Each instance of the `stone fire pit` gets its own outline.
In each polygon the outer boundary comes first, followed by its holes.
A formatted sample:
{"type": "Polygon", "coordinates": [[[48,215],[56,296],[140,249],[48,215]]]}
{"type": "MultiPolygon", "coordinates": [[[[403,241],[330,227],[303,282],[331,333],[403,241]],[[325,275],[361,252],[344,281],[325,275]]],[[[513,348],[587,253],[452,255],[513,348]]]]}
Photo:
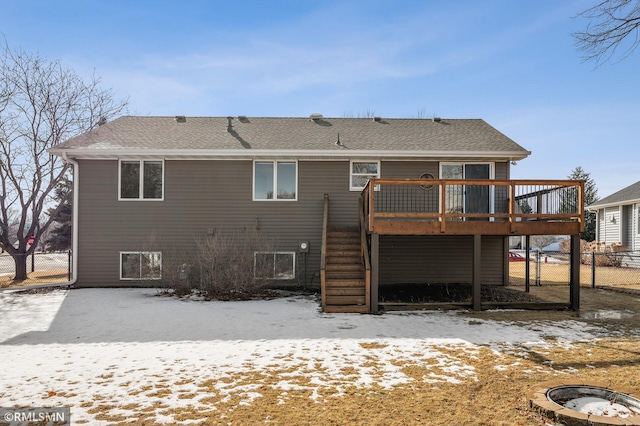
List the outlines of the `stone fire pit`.
{"type": "Polygon", "coordinates": [[[533,388],[529,396],[531,408],[536,410],[546,417],[563,425],[571,426],[578,425],[629,425],[640,426],[640,395],[636,392],[627,390],[611,389],[608,385],[596,383],[583,383],[579,384],[559,381],[552,381],[539,384],[533,388]]]}

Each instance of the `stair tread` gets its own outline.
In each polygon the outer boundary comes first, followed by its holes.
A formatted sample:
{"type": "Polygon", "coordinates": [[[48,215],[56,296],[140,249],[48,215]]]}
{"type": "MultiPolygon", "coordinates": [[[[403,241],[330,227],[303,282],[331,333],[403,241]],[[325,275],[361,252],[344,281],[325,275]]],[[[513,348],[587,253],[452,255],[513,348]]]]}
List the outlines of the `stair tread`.
{"type": "Polygon", "coordinates": [[[360,287],[364,288],[366,284],[364,280],[359,280],[355,279],[351,280],[334,280],[328,279],[325,284],[325,288],[356,288],[360,287]]]}

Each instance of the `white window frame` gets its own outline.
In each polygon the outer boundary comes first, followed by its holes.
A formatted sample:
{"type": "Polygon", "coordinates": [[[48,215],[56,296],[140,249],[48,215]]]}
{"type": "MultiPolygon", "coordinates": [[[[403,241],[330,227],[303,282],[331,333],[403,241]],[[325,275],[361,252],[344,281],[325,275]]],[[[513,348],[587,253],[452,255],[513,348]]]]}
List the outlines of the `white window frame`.
{"type": "MultiPolygon", "coordinates": [[[[362,191],[364,188],[364,186],[361,187],[353,186],[353,176],[371,176],[371,173],[353,173],[353,163],[375,163],[377,166],[377,173],[374,178],[380,178],[381,174],[381,162],[378,160],[350,160],[349,165],[349,185],[350,191],[362,191]]],[[[379,186],[376,186],[375,190],[379,190],[379,186]]]]}
{"type": "Polygon", "coordinates": [[[150,158],[140,159],[128,159],[119,159],[118,164],[118,201],[164,201],[165,179],[165,159],[154,159],[150,158]],[[160,198],[144,198],[144,166],[145,162],[162,162],[162,193],[160,198]],[[137,198],[122,198],[122,162],[127,163],[131,163],[138,162],[140,166],[139,189],[139,193],[137,198]]]}
{"type": "Polygon", "coordinates": [[[296,252],[292,251],[278,251],[274,252],[268,251],[255,251],[254,254],[254,279],[282,280],[290,280],[296,278],[296,252]],[[274,269],[271,277],[256,277],[256,269],[257,255],[260,254],[272,254],[274,257],[274,269]],[[275,256],[278,255],[291,255],[292,267],[292,275],[284,277],[276,277],[275,274],[275,265],[276,267],[275,256]]]}
{"type": "Polygon", "coordinates": [[[299,165],[297,160],[253,160],[253,167],[252,190],[252,200],[262,202],[287,202],[298,201],[298,175],[299,165]],[[278,170],[277,163],[291,163],[295,164],[295,198],[283,199],[277,198],[278,170]],[[256,198],[255,188],[256,190],[256,163],[273,163],[273,178],[274,198],[268,199],[256,198]]]}
{"type": "MultiPolygon", "coordinates": [[[[123,281],[143,281],[162,280],[162,251],[120,251],[119,254],[120,272],[119,279],[123,281]],[[143,255],[148,254],[155,255],[159,255],[160,259],[160,275],[157,277],[138,277],[134,278],[130,277],[123,277],[123,255],[125,254],[129,255],[134,254],[140,255],[140,261],[142,264],[143,255]]],[[[140,271],[143,269],[141,264],[140,271]]]]}
{"type": "MultiPolygon", "coordinates": [[[[448,165],[459,165],[463,166],[463,175],[464,173],[464,165],[489,165],[489,179],[495,179],[495,162],[471,161],[465,162],[439,162],[439,178],[444,179],[442,176],[442,167],[448,165]]],[[[467,179],[464,176],[463,179],[467,179]]]]}

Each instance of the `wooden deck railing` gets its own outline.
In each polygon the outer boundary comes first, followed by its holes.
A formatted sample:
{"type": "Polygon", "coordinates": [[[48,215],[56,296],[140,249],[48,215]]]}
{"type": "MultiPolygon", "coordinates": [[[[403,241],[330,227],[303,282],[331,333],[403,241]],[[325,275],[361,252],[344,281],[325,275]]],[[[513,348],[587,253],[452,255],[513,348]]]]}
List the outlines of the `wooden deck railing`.
{"type": "Polygon", "coordinates": [[[380,234],[413,235],[436,234],[471,235],[574,235],[584,231],[584,181],[562,180],[491,180],[405,179],[371,179],[362,192],[364,203],[363,209],[367,231],[380,234]]]}

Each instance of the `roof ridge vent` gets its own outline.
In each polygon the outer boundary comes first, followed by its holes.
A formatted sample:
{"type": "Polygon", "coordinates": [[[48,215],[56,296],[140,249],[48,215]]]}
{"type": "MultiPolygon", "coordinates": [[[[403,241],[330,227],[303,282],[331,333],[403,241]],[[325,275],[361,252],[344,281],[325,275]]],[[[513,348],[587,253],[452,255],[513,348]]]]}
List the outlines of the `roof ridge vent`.
{"type": "Polygon", "coordinates": [[[183,115],[176,115],[175,117],[175,121],[179,123],[183,123],[186,122],[186,117],[183,115]]]}
{"type": "Polygon", "coordinates": [[[314,121],[319,121],[323,119],[323,115],[318,113],[314,113],[310,115],[310,119],[314,121]]]}

